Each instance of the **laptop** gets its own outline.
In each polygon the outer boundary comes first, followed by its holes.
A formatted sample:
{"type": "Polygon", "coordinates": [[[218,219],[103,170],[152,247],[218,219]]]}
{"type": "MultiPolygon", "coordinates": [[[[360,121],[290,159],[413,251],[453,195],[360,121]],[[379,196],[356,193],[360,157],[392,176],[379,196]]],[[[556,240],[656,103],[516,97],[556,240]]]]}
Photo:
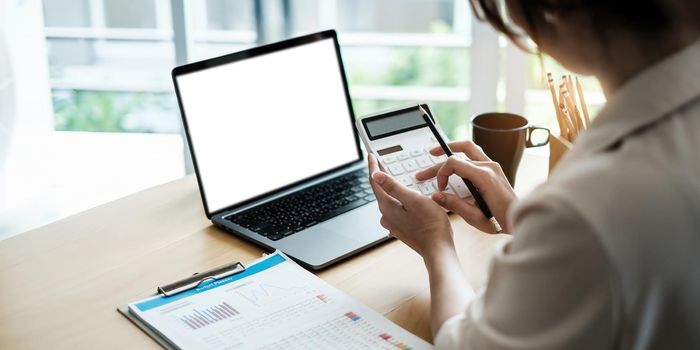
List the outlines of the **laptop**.
{"type": "Polygon", "coordinates": [[[271,250],[279,249],[309,269],[320,269],[389,238],[389,234],[379,223],[381,215],[369,184],[366,166],[354,122],[354,116],[336,34],[333,29],[177,67],[172,72],[175,89],[206,215],[216,226],[271,250]]]}

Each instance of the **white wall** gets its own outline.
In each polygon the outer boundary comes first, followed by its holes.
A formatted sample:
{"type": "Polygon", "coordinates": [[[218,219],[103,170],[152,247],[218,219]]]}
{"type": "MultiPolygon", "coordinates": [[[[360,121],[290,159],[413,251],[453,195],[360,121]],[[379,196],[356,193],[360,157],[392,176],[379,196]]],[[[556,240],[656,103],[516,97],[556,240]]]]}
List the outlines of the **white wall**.
{"type": "Polygon", "coordinates": [[[1,16],[11,64],[15,82],[16,118],[15,128],[24,131],[53,131],[52,109],[46,48],[43,29],[44,27],[42,9],[42,4],[40,0],[0,0],[1,16]]]}
{"type": "Polygon", "coordinates": [[[6,160],[11,152],[22,152],[13,145],[19,133],[40,137],[53,129],[52,107],[51,103],[43,28],[42,4],[40,0],[0,0],[0,209],[5,209],[7,200],[7,167],[6,160]]]}

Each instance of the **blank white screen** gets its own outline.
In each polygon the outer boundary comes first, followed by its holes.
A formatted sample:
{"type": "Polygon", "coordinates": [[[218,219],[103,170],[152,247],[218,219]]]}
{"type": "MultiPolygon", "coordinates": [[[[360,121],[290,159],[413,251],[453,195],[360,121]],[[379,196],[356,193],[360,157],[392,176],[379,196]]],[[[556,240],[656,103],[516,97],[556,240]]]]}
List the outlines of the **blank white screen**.
{"type": "Polygon", "coordinates": [[[335,51],[334,40],[324,40],[179,76],[177,80],[181,101],[187,121],[191,140],[199,170],[200,178],[210,212],[238,203],[350,162],[358,158],[353,126],[345,96],[344,87],[335,51]]]}

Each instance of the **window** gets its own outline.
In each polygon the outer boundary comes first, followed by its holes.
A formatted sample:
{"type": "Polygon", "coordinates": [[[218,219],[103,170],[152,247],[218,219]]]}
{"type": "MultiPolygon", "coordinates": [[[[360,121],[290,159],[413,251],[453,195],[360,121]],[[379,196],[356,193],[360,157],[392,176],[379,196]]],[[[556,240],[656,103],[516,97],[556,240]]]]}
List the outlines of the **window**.
{"type": "Polygon", "coordinates": [[[255,0],[239,0],[235,1],[225,0],[191,0],[186,2],[188,12],[192,20],[191,43],[191,53],[188,58],[191,62],[239,51],[256,45],[259,39],[256,27],[257,21],[255,14],[255,0]]]}
{"type": "Polygon", "coordinates": [[[338,31],[355,111],[358,116],[417,102],[428,102],[431,106],[443,127],[451,138],[464,138],[468,133],[470,66],[470,31],[471,15],[465,1],[441,0],[387,0],[383,1],[363,0],[293,0],[291,4],[290,18],[292,34],[299,34],[335,27],[338,31]]]}
{"type": "MultiPolygon", "coordinates": [[[[48,116],[55,132],[38,146],[30,142],[11,148],[6,165],[11,171],[0,176],[8,190],[0,194],[0,209],[15,206],[16,210],[0,218],[0,228],[6,219],[25,220],[40,225],[115,198],[179,177],[189,171],[179,116],[169,71],[176,65],[229,53],[294,36],[332,28],[337,28],[355,112],[357,116],[418,102],[428,102],[451,139],[470,138],[470,116],[499,109],[523,114],[533,123],[556,128],[554,113],[538,59],[519,52],[487,25],[473,20],[468,2],[463,0],[71,0],[58,1],[43,0],[29,18],[23,18],[41,28],[42,9],[44,32],[38,34],[37,47],[46,48],[48,75],[39,86],[49,83],[53,114],[48,116]],[[27,173],[53,173],[51,177],[26,177],[27,173]],[[38,209],[38,201],[47,208],[38,209]]],[[[591,79],[582,79],[593,112],[605,102],[600,89],[591,79]]],[[[567,72],[545,57],[544,65],[557,76],[567,72]]],[[[16,124],[33,124],[25,119],[16,124]]]]}
{"type": "MultiPolygon", "coordinates": [[[[484,111],[470,108],[472,60],[472,37],[472,17],[467,2],[459,0],[272,0],[208,0],[183,2],[186,14],[181,20],[191,22],[182,45],[186,45],[187,61],[199,60],[240,50],[279,39],[330,28],[338,29],[356,114],[361,115],[418,101],[429,102],[449,136],[456,139],[469,137],[469,115],[484,111]]],[[[136,2],[109,0],[72,0],[61,3],[44,1],[56,125],[57,130],[176,133],[180,131],[179,120],[168,74],[175,61],[170,0],[155,0],[136,2]]],[[[501,49],[495,52],[477,50],[481,60],[502,61],[495,75],[500,75],[499,84],[496,108],[512,110],[505,102],[509,95],[524,94],[524,107],[514,111],[524,114],[535,123],[552,127],[556,125],[539,61],[537,57],[521,58],[525,72],[510,71],[512,64],[507,57],[512,54],[503,38],[495,37],[501,49]],[[522,74],[527,83],[521,87],[509,88],[507,78],[522,74]]],[[[583,79],[594,110],[604,101],[599,87],[590,79],[583,79]]],[[[566,71],[546,58],[544,63],[557,75],[566,71]]]]}
{"type": "Polygon", "coordinates": [[[60,2],[46,0],[44,6],[47,46],[56,130],[75,131],[175,133],[180,132],[180,125],[169,79],[169,71],[175,63],[171,29],[170,2],[166,0],[134,1],[104,0],[72,0],[60,2]]]}

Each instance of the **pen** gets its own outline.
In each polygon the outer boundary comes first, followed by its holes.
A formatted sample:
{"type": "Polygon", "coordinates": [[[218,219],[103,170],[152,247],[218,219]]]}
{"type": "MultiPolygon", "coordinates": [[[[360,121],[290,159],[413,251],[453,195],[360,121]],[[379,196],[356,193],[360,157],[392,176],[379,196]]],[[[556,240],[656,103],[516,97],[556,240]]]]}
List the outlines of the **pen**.
{"type": "MultiPolygon", "coordinates": [[[[491,213],[490,209],[476,188],[471,181],[463,177],[462,179],[474,198],[479,208],[485,216],[493,225],[497,233],[501,233],[502,229],[495,217],[491,213]]],[[[423,115],[423,118],[426,123],[443,150],[447,157],[453,156],[453,153],[438,131],[435,125],[427,112],[423,109],[421,105],[418,106],[423,115]]]]}

